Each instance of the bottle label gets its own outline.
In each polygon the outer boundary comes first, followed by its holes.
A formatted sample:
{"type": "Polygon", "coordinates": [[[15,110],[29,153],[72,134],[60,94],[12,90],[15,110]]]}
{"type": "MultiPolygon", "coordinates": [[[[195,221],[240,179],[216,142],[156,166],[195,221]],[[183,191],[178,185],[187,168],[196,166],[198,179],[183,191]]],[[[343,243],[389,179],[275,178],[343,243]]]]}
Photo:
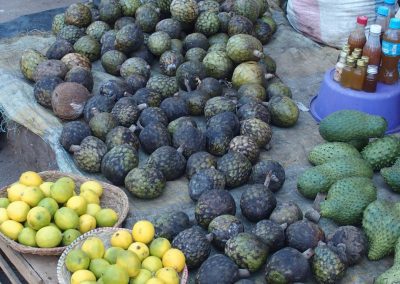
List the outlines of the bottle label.
{"type": "Polygon", "coordinates": [[[400,45],[399,43],[395,43],[384,41],[382,41],[382,52],[387,56],[400,56],[400,45]]]}

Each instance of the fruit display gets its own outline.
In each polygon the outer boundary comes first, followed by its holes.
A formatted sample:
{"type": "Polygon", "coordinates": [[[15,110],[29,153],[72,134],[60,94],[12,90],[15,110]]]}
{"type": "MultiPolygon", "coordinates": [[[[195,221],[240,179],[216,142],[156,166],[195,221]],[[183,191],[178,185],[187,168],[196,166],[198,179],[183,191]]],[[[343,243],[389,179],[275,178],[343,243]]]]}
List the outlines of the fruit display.
{"type": "MultiPolygon", "coordinates": [[[[2,237],[13,240],[21,245],[39,249],[44,248],[48,249],[67,246],[82,234],[99,227],[112,227],[121,223],[124,216],[120,216],[122,208],[105,207],[102,198],[110,198],[107,187],[103,187],[103,184],[95,180],[75,180],[69,176],[61,176],[47,180],[35,172],[29,171],[21,174],[19,180],[6,188],[2,192],[0,216],[0,232],[2,237]]],[[[113,206],[120,206],[119,203],[113,206]]]]}
{"type": "Polygon", "coordinates": [[[160,237],[155,237],[155,228],[151,222],[144,220],[140,220],[134,224],[131,230],[127,229],[109,228],[97,229],[79,237],[63,254],[59,259],[58,268],[58,277],[59,283],[81,283],[85,281],[98,281],[109,284],[120,283],[157,283],[161,283],[180,284],[182,278],[187,278],[186,258],[182,251],[178,249],[167,239],[160,237]]]}

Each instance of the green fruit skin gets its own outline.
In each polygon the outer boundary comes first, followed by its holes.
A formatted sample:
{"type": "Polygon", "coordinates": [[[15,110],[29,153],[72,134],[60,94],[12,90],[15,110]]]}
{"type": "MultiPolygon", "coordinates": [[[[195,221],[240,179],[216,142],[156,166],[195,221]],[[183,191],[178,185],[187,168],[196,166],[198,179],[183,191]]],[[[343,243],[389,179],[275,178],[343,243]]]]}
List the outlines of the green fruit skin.
{"type": "Polygon", "coordinates": [[[353,146],[347,143],[341,142],[329,142],[321,144],[316,146],[312,149],[308,155],[308,159],[311,164],[316,165],[320,165],[325,163],[339,158],[348,157],[361,158],[361,156],[357,149],[353,146]]]}
{"type": "Polygon", "coordinates": [[[334,284],[342,278],[345,272],[346,267],[341,261],[337,255],[325,245],[319,246],[315,249],[315,253],[312,262],[312,269],[315,276],[319,284],[320,283],[330,283],[334,284]]]}
{"type": "Polygon", "coordinates": [[[269,108],[271,115],[271,120],[274,125],[281,127],[290,127],[296,124],[299,117],[299,110],[297,106],[291,98],[284,96],[275,96],[270,99],[269,104],[269,108]]]}
{"type": "Polygon", "coordinates": [[[320,212],[321,216],[334,220],[337,224],[344,225],[356,225],[360,223],[362,219],[364,209],[377,198],[377,191],[371,179],[362,177],[351,177],[349,178],[345,178],[338,181],[330,187],[326,200],[320,204],[320,212]]]}
{"type": "Polygon", "coordinates": [[[319,192],[323,193],[328,191],[330,186],[335,182],[346,177],[358,176],[372,178],[373,172],[371,168],[367,162],[361,159],[348,157],[335,160],[306,170],[303,174],[298,177],[297,184],[298,191],[306,198],[314,199],[319,192]]]}
{"type": "Polygon", "coordinates": [[[400,192],[400,159],[398,159],[392,167],[382,168],[380,172],[384,180],[389,186],[392,190],[396,192],[400,192]]]}
{"type": "Polygon", "coordinates": [[[395,251],[394,263],[392,267],[386,271],[377,278],[374,283],[376,284],[380,284],[395,283],[400,279],[400,239],[399,239],[396,244],[395,251]]]}
{"type": "Polygon", "coordinates": [[[229,57],[236,63],[240,63],[248,61],[257,61],[260,57],[263,51],[263,47],[261,42],[256,38],[250,35],[244,34],[238,34],[231,37],[228,41],[226,46],[226,50],[229,57]]]}
{"type": "Polygon", "coordinates": [[[400,156],[400,142],[397,137],[391,136],[387,136],[385,137],[376,139],[370,143],[362,150],[361,154],[364,159],[369,162],[369,163],[374,170],[379,170],[382,168],[392,166],[396,160],[397,157],[400,156]]]}
{"type": "Polygon", "coordinates": [[[323,119],[320,124],[319,131],[323,138],[328,141],[333,141],[346,142],[352,140],[364,139],[367,138],[382,137],[387,129],[387,121],[382,117],[373,115],[369,115],[362,112],[351,110],[341,110],[333,113],[323,119]]]}
{"type": "Polygon", "coordinates": [[[364,211],[362,223],[362,227],[368,239],[369,245],[368,258],[371,260],[379,260],[393,252],[396,242],[400,236],[400,203],[398,203],[382,200],[377,200],[367,206],[367,207],[364,211]]]}

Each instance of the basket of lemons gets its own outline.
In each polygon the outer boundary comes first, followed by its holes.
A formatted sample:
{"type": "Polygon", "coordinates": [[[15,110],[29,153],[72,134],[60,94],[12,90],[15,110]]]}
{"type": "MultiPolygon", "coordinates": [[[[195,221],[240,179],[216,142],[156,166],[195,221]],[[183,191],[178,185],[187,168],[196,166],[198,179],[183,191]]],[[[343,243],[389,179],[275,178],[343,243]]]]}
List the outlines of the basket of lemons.
{"type": "Polygon", "coordinates": [[[57,269],[57,275],[59,284],[95,283],[112,284],[140,284],[144,283],[149,284],[185,284],[188,280],[188,271],[185,262],[185,256],[180,250],[171,247],[170,242],[164,238],[154,238],[155,231],[153,225],[149,221],[143,220],[135,223],[132,230],[121,228],[103,228],[95,229],[81,236],[72,243],[63,253],[58,260],[57,269]]]}
{"type": "Polygon", "coordinates": [[[24,253],[43,255],[60,255],[66,247],[81,235],[98,227],[119,227],[127,215],[129,207],[127,195],[120,188],[98,181],[75,175],[52,171],[37,173],[29,171],[22,174],[17,182],[6,187],[0,189],[0,241],[4,241],[15,250],[24,253]]]}

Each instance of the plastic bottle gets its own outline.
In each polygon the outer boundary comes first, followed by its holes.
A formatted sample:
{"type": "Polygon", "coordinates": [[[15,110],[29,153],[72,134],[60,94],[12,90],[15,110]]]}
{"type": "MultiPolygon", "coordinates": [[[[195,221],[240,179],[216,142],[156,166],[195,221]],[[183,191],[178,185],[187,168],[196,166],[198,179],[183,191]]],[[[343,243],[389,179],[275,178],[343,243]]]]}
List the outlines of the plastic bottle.
{"type": "Polygon", "coordinates": [[[362,90],[363,88],[365,77],[366,77],[367,69],[366,65],[364,60],[360,59],[357,60],[357,65],[356,69],[354,69],[352,77],[351,88],[357,90],[362,90]]]}
{"type": "Polygon", "coordinates": [[[396,12],[396,1],[394,0],[384,0],[384,6],[385,6],[389,8],[389,19],[393,18],[396,12]]]}
{"type": "Polygon", "coordinates": [[[357,18],[357,22],[356,27],[351,33],[348,39],[348,44],[350,45],[350,49],[351,53],[355,48],[360,48],[362,49],[366,41],[365,30],[366,24],[367,26],[368,18],[365,16],[360,16],[358,17],[357,18]]]}
{"type": "Polygon", "coordinates": [[[374,65],[370,65],[367,69],[367,74],[364,81],[363,90],[366,92],[372,93],[376,92],[377,83],[378,79],[378,67],[374,65]]]}
{"type": "Polygon", "coordinates": [[[348,56],[346,61],[346,65],[343,69],[341,76],[341,80],[340,82],[342,87],[346,88],[350,88],[351,87],[352,77],[354,71],[355,65],[355,61],[354,57],[350,56],[348,56]]]}
{"type": "Polygon", "coordinates": [[[340,82],[341,80],[341,76],[343,69],[346,65],[346,61],[347,55],[346,51],[343,51],[343,49],[340,53],[338,62],[337,62],[335,66],[335,70],[333,78],[335,81],[340,82]]]}
{"type": "Polygon", "coordinates": [[[381,37],[387,29],[388,28],[389,20],[390,19],[388,16],[390,11],[388,7],[384,6],[379,6],[377,10],[377,17],[375,23],[376,25],[380,25],[381,27],[381,37]]]}
{"type": "Polygon", "coordinates": [[[396,18],[391,18],[388,29],[383,36],[382,47],[382,62],[379,74],[379,81],[385,84],[395,84],[399,77],[398,65],[400,57],[400,19],[396,18]]]}
{"type": "Polygon", "coordinates": [[[368,56],[369,58],[369,65],[373,65],[380,66],[381,58],[381,45],[380,40],[381,30],[381,26],[379,25],[375,25],[375,24],[370,26],[370,33],[367,41],[364,47],[362,55],[364,56],[368,56]]]}

